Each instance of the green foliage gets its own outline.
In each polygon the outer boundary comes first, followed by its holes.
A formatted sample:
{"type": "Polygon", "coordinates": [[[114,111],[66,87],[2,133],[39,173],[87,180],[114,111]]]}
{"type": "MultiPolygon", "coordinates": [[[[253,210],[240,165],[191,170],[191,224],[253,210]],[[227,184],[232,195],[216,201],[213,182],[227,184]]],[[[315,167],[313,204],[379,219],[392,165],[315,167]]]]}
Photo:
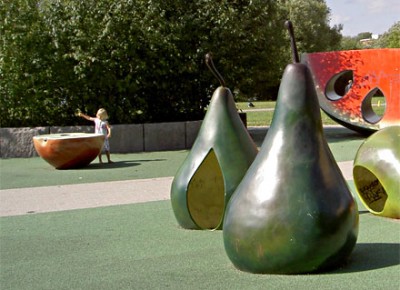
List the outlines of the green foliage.
{"type": "Polygon", "coordinates": [[[372,33],[368,32],[363,32],[354,37],[346,36],[342,38],[340,46],[341,50],[363,49],[374,48],[400,48],[400,20],[391,26],[388,31],[380,35],[378,39],[373,39],[370,44],[362,46],[360,40],[364,39],[368,39],[372,38],[372,33]]]}
{"type": "Polygon", "coordinates": [[[357,33],[359,34],[355,37],[357,40],[368,39],[372,38],[372,33],[370,32],[360,32],[362,33],[357,33]]]}
{"type": "Polygon", "coordinates": [[[398,21],[386,32],[382,35],[380,37],[378,43],[380,48],[400,48],[400,21],[398,21]]]}
{"type": "Polygon", "coordinates": [[[358,39],[356,37],[344,36],[341,41],[341,50],[353,50],[360,49],[362,48],[360,43],[358,39]]]}
{"type": "Polygon", "coordinates": [[[204,64],[204,55],[209,51],[213,52],[216,65],[224,77],[229,88],[243,98],[256,97],[260,99],[274,98],[284,68],[289,59],[289,42],[283,24],[287,17],[293,18],[302,51],[332,50],[339,41],[340,27],[329,28],[326,21],[329,13],[324,1],[311,1],[302,11],[292,10],[289,15],[287,5],[303,5],[301,1],[290,1],[242,0],[200,1],[168,0],[51,0],[3,0],[0,5],[0,99],[1,127],[86,124],[85,120],[74,118],[73,113],[77,107],[93,116],[99,107],[105,107],[111,116],[110,123],[160,122],[202,119],[212,91],[219,85],[204,64]],[[304,13],[314,15],[308,18],[304,13]]]}
{"type": "MultiPolygon", "coordinates": [[[[330,27],[329,22],[330,10],[327,6],[325,0],[311,0],[307,1],[301,0],[279,0],[276,2],[280,3],[282,17],[285,19],[289,19],[293,22],[299,53],[309,53],[321,51],[326,51],[337,50],[339,47],[341,36],[340,32],[342,29],[342,25],[337,25],[330,27]]],[[[286,45],[288,53],[290,47],[286,45]]],[[[286,36],[288,40],[287,33],[286,36]]]]}

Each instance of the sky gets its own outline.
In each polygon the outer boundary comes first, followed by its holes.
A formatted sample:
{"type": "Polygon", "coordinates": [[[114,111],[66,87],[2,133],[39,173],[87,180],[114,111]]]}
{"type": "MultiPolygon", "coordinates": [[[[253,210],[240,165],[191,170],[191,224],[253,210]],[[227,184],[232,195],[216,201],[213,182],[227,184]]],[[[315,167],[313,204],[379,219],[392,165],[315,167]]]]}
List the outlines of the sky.
{"type": "Polygon", "coordinates": [[[388,31],[391,26],[400,20],[400,0],[325,0],[327,5],[331,10],[331,18],[330,25],[332,26],[336,24],[343,24],[342,36],[356,36],[362,32],[370,32],[374,35],[379,35],[388,31]]]}

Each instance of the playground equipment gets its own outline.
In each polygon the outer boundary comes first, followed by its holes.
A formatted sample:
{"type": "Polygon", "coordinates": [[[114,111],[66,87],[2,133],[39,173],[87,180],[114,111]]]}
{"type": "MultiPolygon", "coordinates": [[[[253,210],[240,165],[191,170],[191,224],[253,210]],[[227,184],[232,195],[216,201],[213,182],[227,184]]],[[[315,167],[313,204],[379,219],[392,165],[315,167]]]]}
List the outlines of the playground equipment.
{"type": "Polygon", "coordinates": [[[385,127],[400,124],[400,49],[368,49],[364,50],[354,50],[327,52],[311,53],[302,55],[302,62],[306,64],[311,71],[321,109],[334,120],[340,124],[365,135],[369,135],[385,127]],[[379,97],[379,101],[374,102],[375,97],[379,97]]]}
{"type": "Polygon", "coordinates": [[[78,168],[86,166],[96,158],[101,151],[105,138],[103,134],[75,133],[67,133],[63,134],[51,134],[34,136],[33,138],[34,146],[37,152],[44,160],[57,169],[65,169],[78,168]]]}
{"type": "Polygon", "coordinates": [[[291,23],[287,22],[292,41],[293,63],[286,67],[279,90],[274,117],[259,153],[229,201],[226,211],[223,227],[223,234],[225,249],[232,263],[240,270],[256,273],[291,274],[326,270],[344,263],[352,252],[358,236],[358,213],[357,206],[342,174],[329,148],[324,136],[318,101],[310,72],[306,65],[299,63],[291,23]]]}
{"type": "Polygon", "coordinates": [[[370,212],[376,215],[387,217],[400,219],[400,126],[391,126],[383,129],[375,133],[365,140],[358,150],[354,163],[353,170],[353,175],[358,195],[363,203],[370,212]]]}
{"type": "Polygon", "coordinates": [[[222,84],[215,91],[213,95],[198,135],[190,152],[175,176],[171,188],[171,203],[176,218],[180,226],[187,229],[221,229],[226,206],[231,196],[257,154],[258,150],[240,118],[231,92],[214,66],[210,54],[206,54],[206,63],[222,84]]]}

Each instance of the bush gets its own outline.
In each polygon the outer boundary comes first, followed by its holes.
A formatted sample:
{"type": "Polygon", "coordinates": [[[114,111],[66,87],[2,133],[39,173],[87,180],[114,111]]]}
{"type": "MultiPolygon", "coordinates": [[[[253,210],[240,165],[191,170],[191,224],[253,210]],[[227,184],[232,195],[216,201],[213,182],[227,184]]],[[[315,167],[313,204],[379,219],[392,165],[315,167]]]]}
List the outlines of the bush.
{"type": "MultiPolygon", "coordinates": [[[[176,0],[85,0],[4,0],[0,5],[0,81],[1,127],[56,125],[75,125],[86,121],[74,117],[73,112],[78,108],[93,116],[99,107],[107,108],[113,124],[126,123],[161,122],[202,119],[212,93],[219,84],[205,66],[204,57],[207,52],[213,52],[216,65],[224,77],[228,87],[242,98],[273,99],[283,70],[289,57],[287,35],[282,23],[288,17],[281,3],[273,1],[203,0],[196,1],[176,0]]],[[[307,37],[302,37],[301,47],[307,48],[307,37]]]]}

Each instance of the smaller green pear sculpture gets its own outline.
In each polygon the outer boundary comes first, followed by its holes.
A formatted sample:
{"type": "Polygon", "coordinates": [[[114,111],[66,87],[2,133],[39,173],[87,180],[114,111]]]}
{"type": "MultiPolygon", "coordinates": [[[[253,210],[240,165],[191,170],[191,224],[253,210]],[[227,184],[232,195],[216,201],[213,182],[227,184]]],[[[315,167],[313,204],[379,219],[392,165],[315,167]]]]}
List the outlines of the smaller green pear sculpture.
{"type": "Polygon", "coordinates": [[[344,263],[354,248],[358,233],[358,213],[357,206],[342,174],[329,148],[324,136],[319,106],[311,75],[307,67],[299,62],[291,22],[286,22],[291,36],[294,63],[287,65],[281,83],[273,119],[259,153],[243,179],[232,196],[226,210],[223,227],[223,236],[225,249],[229,258],[238,269],[254,273],[285,274],[305,273],[326,270],[344,263]]]}
{"type": "Polygon", "coordinates": [[[241,180],[257,154],[258,150],[238,114],[232,93],[225,85],[224,80],[215,67],[210,52],[206,57],[206,64],[222,84],[215,91],[212,97],[206,114],[196,139],[191,150],[175,176],[171,188],[171,203],[176,219],[181,227],[187,229],[221,229],[226,206],[232,194],[241,180]]]}

